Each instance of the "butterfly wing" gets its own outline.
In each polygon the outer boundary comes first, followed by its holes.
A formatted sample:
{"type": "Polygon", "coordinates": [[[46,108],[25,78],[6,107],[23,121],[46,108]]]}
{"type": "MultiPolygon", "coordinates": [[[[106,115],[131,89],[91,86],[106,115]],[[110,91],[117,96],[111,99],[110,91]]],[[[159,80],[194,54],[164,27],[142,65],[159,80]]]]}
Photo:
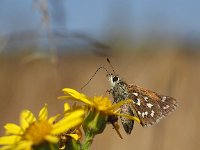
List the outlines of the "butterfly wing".
{"type": "Polygon", "coordinates": [[[177,101],[173,98],[168,96],[161,95],[155,92],[133,85],[128,85],[127,89],[128,87],[129,98],[133,100],[132,107],[139,118],[143,127],[150,126],[160,121],[160,119],[161,119],[166,116],[171,112],[172,112],[176,109],[177,105],[177,101]]]}

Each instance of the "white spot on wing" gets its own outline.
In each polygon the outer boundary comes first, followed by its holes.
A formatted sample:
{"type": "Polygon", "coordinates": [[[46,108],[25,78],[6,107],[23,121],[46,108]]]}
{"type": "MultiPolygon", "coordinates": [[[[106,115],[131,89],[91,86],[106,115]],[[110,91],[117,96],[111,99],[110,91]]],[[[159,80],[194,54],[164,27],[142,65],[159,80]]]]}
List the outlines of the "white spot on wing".
{"type": "Polygon", "coordinates": [[[153,105],[151,103],[147,103],[147,105],[150,109],[153,105]]]}
{"type": "Polygon", "coordinates": [[[164,109],[168,109],[169,107],[169,105],[167,105],[162,108],[164,109]]]}
{"type": "Polygon", "coordinates": [[[138,115],[141,115],[141,113],[142,112],[138,111],[138,115]]]}
{"type": "Polygon", "coordinates": [[[153,117],[155,113],[152,109],[150,116],[151,115],[153,117]]]}
{"type": "Polygon", "coordinates": [[[160,120],[160,119],[159,117],[156,121],[157,124],[160,120]]]}
{"type": "Polygon", "coordinates": [[[139,98],[137,98],[137,103],[136,104],[140,106],[141,104],[141,102],[139,98]]]}
{"type": "Polygon", "coordinates": [[[148,115],[148,114],[147,110],[146,112],[142,112],[142,116],[143,118],[148,115]]]}
{"type": "Polygon", "coordinates": [[[146,102],[148,99],[148,97],[145,96],[144,99],[146,102]]]}
{"type": "Polygon", "coordinates": [[[138,96],[138,93],[133,93],[133,95],[138,96]]]}
{"type": "Polygon", "coordinates": [[[166,98],[166,96],[162,97],[162,100],[160,101],[165,102],[166,98]]]}
{"type": "Polygon", "coordinates": [[[144,114],[145,115],[143,111],[142,113],[142,117],[144,118],[144,114]]]}

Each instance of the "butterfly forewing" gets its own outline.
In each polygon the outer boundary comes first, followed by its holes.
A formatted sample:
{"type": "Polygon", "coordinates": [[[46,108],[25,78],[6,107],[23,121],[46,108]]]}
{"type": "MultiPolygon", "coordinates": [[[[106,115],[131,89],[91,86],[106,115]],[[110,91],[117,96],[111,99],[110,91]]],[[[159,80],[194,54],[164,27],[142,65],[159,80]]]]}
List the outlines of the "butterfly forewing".
{"type": "Polygon", "coordinates": [[[177,104],[176,100],[171,97],[158,94],[158,93],[133,85],[128,85],[127,87],[129,95],[129,98],[133,100],[132,107],[139,118],[142,126],[147,127],[159,122],[159,120],[165,116],[167,116],[170,112],[174,111],[177,105],[177,104]]]}

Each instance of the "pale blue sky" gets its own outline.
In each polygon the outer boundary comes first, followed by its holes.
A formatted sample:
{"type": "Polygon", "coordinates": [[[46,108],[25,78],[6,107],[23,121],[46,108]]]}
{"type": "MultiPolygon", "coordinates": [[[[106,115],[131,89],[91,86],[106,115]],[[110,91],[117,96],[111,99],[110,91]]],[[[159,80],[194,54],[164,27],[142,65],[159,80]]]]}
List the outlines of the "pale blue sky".
{"type": "MultiPolygon", "coordinates": [[[[76,31],[80,31],[94,35],[98,36],[98,34],[101,34],[113,27],[117,25],[117,22],[113,22],[116,18],[119,20],[121,14],[125,15],[126,17],[120,19],[122,21],[122,25],[126,27],[126,23],[129,30],[133,29],[130,33],[137,31],[137,32],[142,34],[148,32],[153,28],[159,28],[166,32],[175,33],[182,35],[200,35],[200,0],[168,0],[164,1],[160,0],[61,0],[62,4],[63,11],[65,14],[66,20],[63,28],[65,29],[76,31]]],[[[3,35],[17,31],[32,30],[37,30],[41,25],[40,20],[40,16],[39,12],[35,9],[33,9],[32,0],[0,0],[0,35],[3,35]]]]}

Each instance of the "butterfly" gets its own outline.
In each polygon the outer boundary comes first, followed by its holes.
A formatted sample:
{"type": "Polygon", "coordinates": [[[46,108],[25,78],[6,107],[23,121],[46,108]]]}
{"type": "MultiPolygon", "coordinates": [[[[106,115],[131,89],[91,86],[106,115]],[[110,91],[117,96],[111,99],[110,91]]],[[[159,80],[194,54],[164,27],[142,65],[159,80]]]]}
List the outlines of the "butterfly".
{"type": "MultiPolygon", "coordinates": [[[[177,108],[177,103],[176,99],[172,98],[172,97],[159,94],[155,92],[135,85],[129,84],[127,83],[123,80],[117,75],[116,74],[113,67],[108,58],[107,57],[107,61],[110,65],[113,71],[113,73],[109,73],[109,71],[104,67],[99,67],[90,79],[81,89],[83,89],[92,79],[100,69],[104,69],[107,73],[108,78],[111,86],[111,88],[109,91],[112,95],[115,103],[129,99],[131,99],[133,103],[123,104],[120,108],[120,113],[123,114],[127,115],[136,116],[139,118],[140,122],[143,127],[148,127],[154,124],[159,122],[162,118],[166,116],[172,112],[177,108]]],[[[124,117],[120,117],[124,129],[127,134],[131,134],[134,125],[134,121],[126,118],[124,117]]],[[[109,117],[109,122],[113,124],[115,122],[119,119],[114,116],[109,117]]]]}
{"type": "MultiPolygon", "coordinates": [[[[133,103],[129,104],[125,104],[121,106],[120,113],[133,116],[137,116],[139,118],[140,122],[143,127],[148,127],[154,124],[159,122],[162,118],[166,116],[172,112],[177,108],[177,101],[173,98],[169,96],[162,95],[150,90],[134,85],[128,84],[124,81],[117,75],[113,74],[108,74],[109,82],[110,80],[111,89],[110,91],[113,97],[114,101],[114,103],[117,103],[124,100],[131,99],[133,103]]],[[[127,134],[131,134],[134,125],[134,121],[126,118],[125,117],[121,117],[121,121],[124,129],[127,134]]],[[[108,59],[106,60],[110,63],[108,59]]]]}

